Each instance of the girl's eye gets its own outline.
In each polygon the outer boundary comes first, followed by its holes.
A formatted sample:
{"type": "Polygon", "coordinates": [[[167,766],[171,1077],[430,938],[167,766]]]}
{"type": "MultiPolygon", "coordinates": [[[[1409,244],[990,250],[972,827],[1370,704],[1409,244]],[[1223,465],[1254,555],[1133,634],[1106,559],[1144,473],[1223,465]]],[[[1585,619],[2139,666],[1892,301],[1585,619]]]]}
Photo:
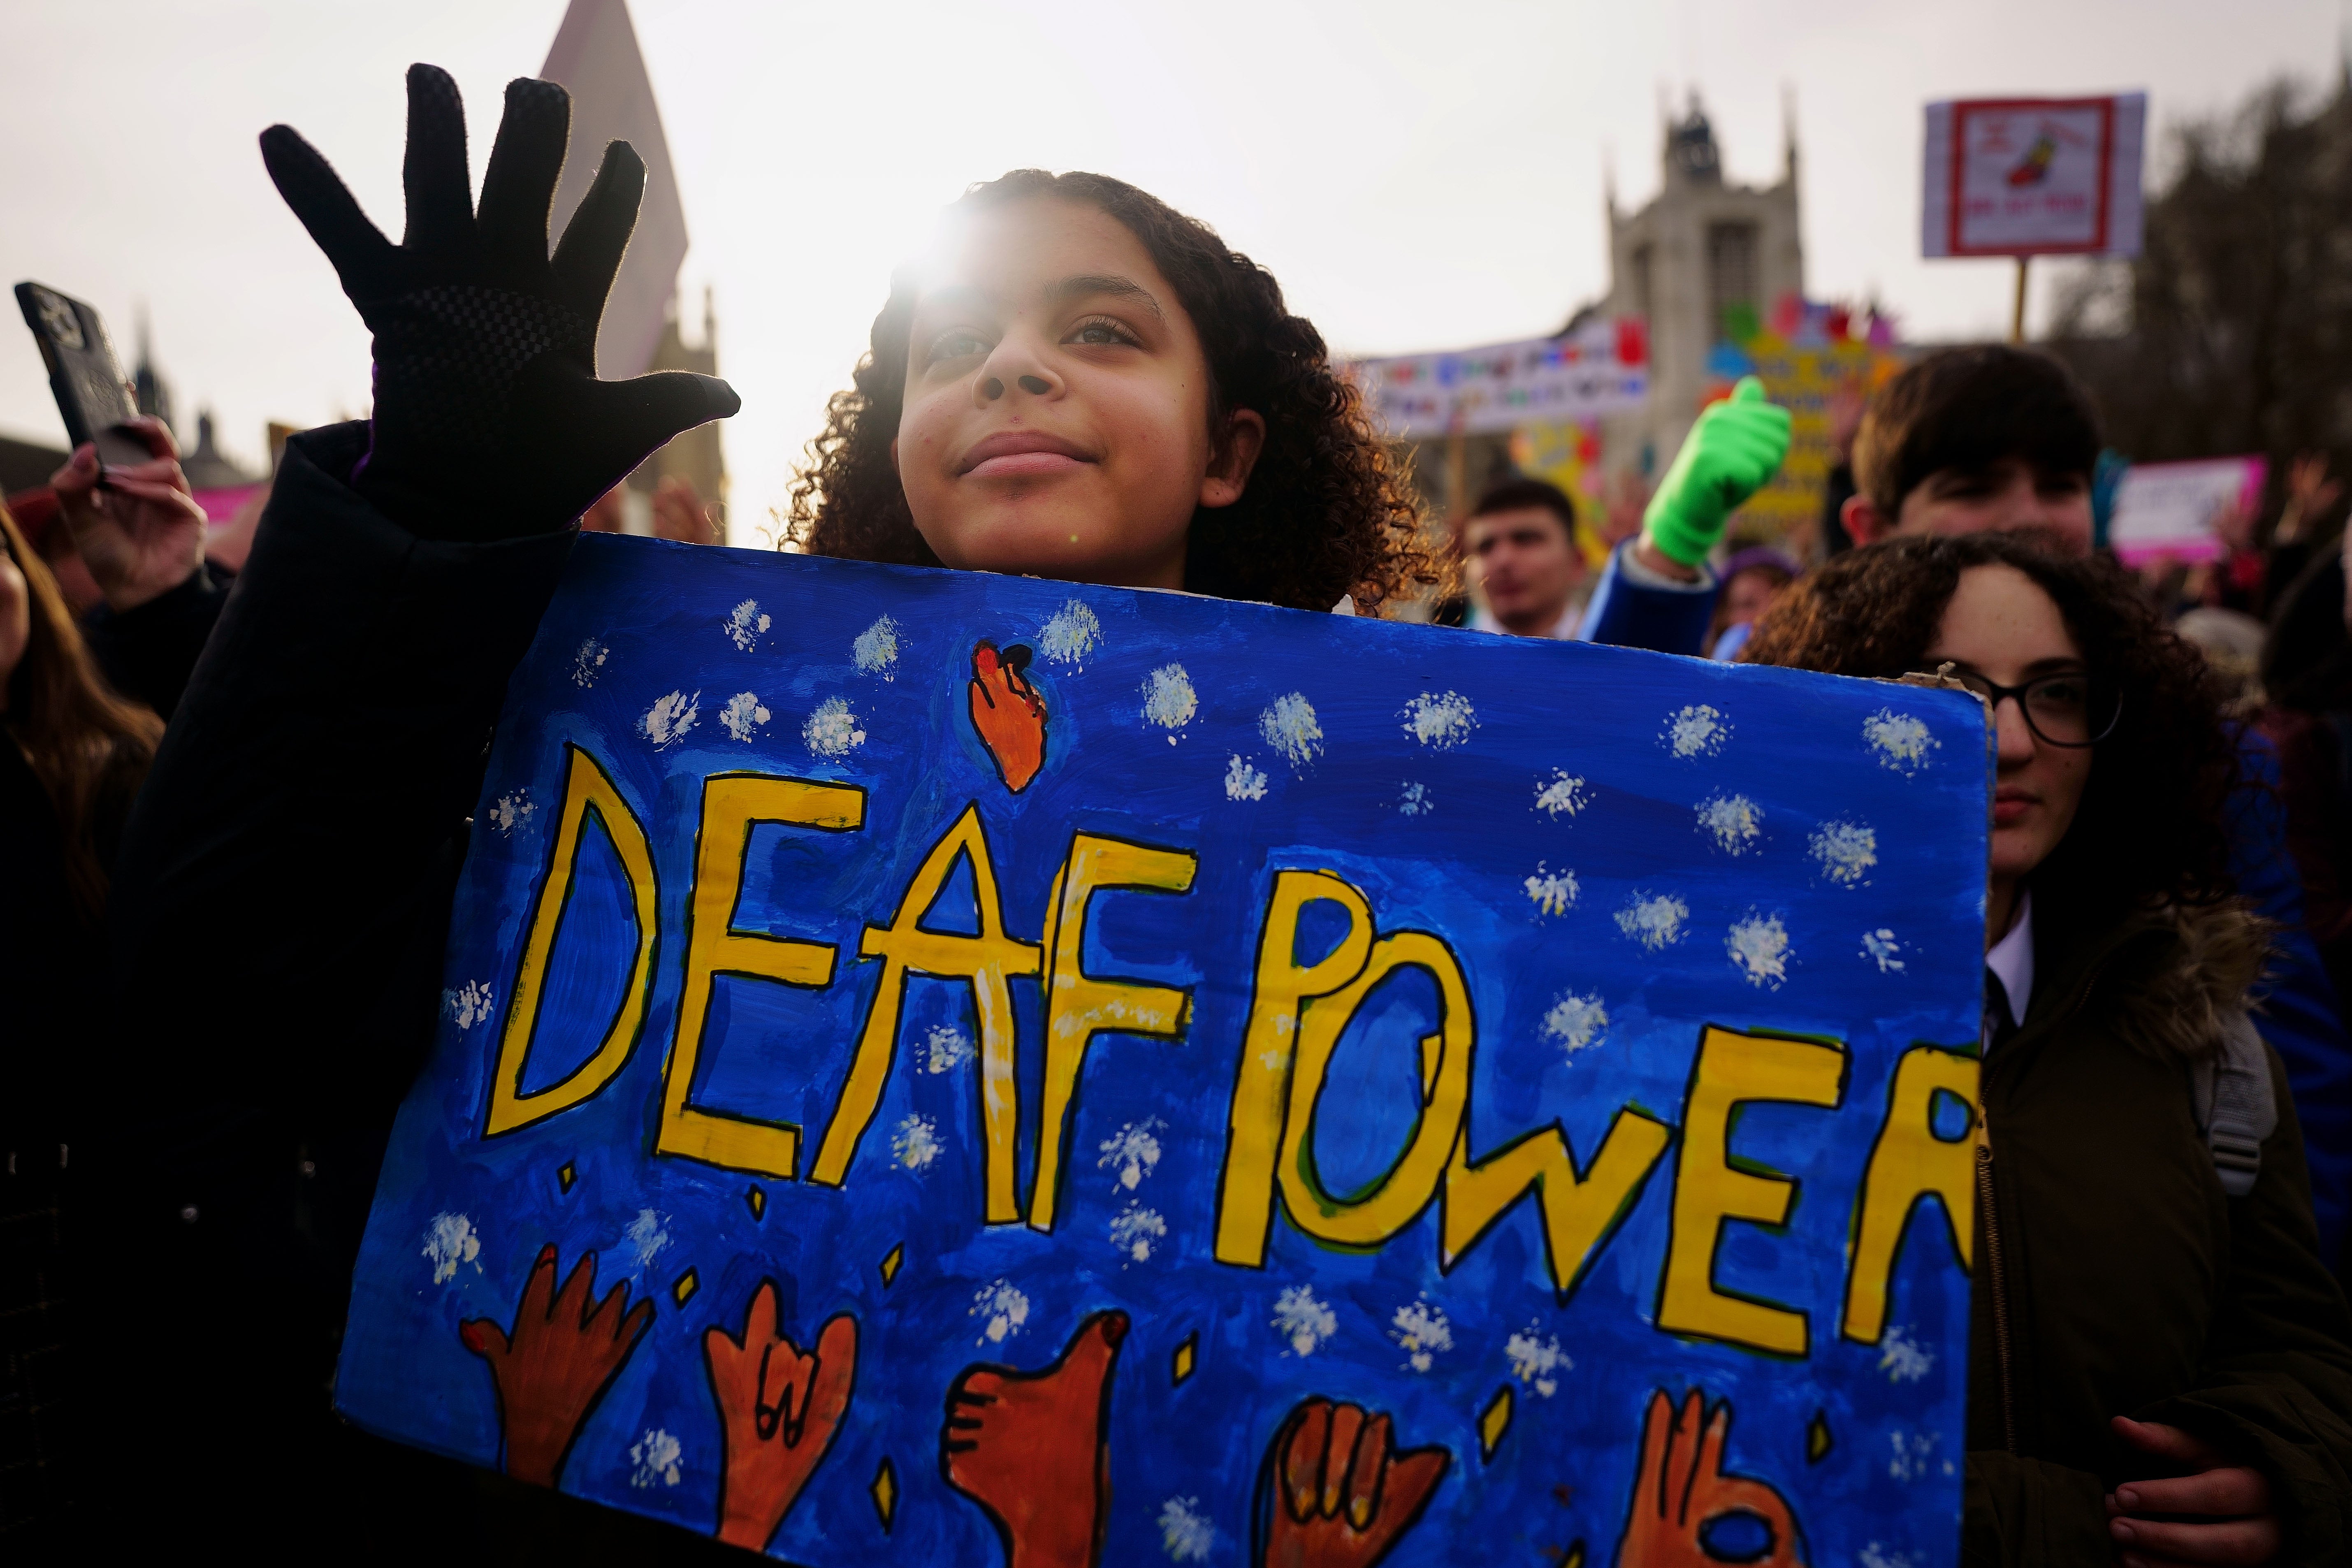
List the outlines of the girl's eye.
{"type": "Polygon", "coordinates": [[[2062,678],[2037,683],[2034,695],[2042,704],[2054,708],[2078,710],[2087,705],[2088,695],[2084,683],[2075,678],[2062,678]]]}
{"type": "Polygon", "coordinates": [[[951,329],[941,333],[931,342],[927,363],[935,363],[987,353],[988,346],[976,333],[967,329],[951,329]]]}
{"type": "Polygon", "coordinates": [[[1073,330],[1068,341],[1075,343],[1092,346],[1111,345],[1135,345],[1138,341],[1132,333],[1121,324],[1108,318],[1095,318],[1082,322],[1073,330]]]}

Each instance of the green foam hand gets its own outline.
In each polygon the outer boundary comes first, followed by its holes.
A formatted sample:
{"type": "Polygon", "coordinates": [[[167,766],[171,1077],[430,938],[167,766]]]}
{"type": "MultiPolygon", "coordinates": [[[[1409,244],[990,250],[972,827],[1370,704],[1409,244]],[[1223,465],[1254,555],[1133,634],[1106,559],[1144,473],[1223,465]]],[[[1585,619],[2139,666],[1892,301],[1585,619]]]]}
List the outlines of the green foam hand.
{"type": "Polygon", "coordinates": [[[1729,398],[1704,408],[1645,510],[1643,531],[1664,555],[1685,566],[1698,566],[1719,538],[1730,513],[1770,479],[1786,456],[1790,437],[1790,411],[1767,401],[1762,381],[1752,374],[1738,381],[1729,398]]]}

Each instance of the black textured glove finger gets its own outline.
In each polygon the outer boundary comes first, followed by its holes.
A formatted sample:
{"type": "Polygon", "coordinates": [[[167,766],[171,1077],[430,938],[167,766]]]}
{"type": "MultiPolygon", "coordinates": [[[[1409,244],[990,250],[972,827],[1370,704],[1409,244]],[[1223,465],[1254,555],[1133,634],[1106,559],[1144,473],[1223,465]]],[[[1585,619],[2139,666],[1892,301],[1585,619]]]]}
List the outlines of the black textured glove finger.
{"type": "Polygon", "coordinates": [[[553,82],[512,81],[477,212],[470,202],[462,102],[447,73],[420,63],[409,71],[409,139],[404,169],[408,217],[402,246],[393,247],[368,219],[324,159],[289,127],[273,127],[261,138],[265,162],[286,199],[330,259],[374,337],[374,395],[370,447],[352,481],[386,513],[425,537],[488,539],[543,531],[566,523],[677,431],[736,411],[732,390],[709,378],[650,377],[618,384],[594,381],[596,324],[632,228],[644,182],[643,163],[625,143],[615,142],[552,261],[548,249],[549,214],[568,138],[570,95],[553,82]]]}
{"type": "MultiPolygon", "coordinates": [[[[625,460],[621,472],[631,470],[672,433],[737,413],[740,400],[726,382],[685,372],[661,372],[617,382],[601,381],[581,374],[551,354],[528,367],[518,379],[516,402],[520,419],[516,446],[526,462],[552,475],[564,474],[563,454],[581,430],[645,431],[645,445],[625,460]]],[[[610,488],[610,482],[582,472],[558,498],[567,517],[576,517],[610,488]]]]}
{"type": "Polygon", "coordinates": [[[518,78],[506,89],[504,118],[484,176],[476,225],[493,280],[520,291],[541,291],[551,278],[549,232],[552,200],[564,159],[571,121],[568,90],[552,82],[518,78]]]}
{"type": "Polygon", "coordinates": [[[334,268],[346,294],[356,303],[373,289],[370,280],[388,273],[397,261],[398,251],[366,216],[347,187],[320,153],[292,128],[279,123],[264,132],[260,139],[265,165],[286,202],[334,268]]]}
{"type": "Polygon", "coordinates": [[[404,173],[406,222],[402,248],[419,258],[437,258],[455,272],[471,259],[474,227],[465,119],[461,99],[451,77],[436,67],[414,64],[406,76],[409,105],[404,173]]]}
{"type": "Polygon", "coordinates": [[[610,142],[595,177],[566,228],[551,264],[562,296],[572,310],[592,319],[599,319],[632,232],[646,176],[643,162],[625,141],[610,142]]]}

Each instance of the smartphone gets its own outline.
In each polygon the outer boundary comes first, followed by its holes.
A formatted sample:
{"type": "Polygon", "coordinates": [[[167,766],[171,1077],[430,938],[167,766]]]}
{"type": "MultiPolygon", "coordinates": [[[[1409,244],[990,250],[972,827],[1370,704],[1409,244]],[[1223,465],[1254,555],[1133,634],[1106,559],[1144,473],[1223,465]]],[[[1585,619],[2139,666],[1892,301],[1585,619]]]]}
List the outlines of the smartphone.
{"type": "Polygon", "coordinates": [[[37,340],[72,448],[92,443],[102,466],[125,466],[148,461],[154,456],[138,432],[123,427],[138,414],[99,312],[89,304],[29,280],[16,285],[15,291],[26,323],[37,340]]]}

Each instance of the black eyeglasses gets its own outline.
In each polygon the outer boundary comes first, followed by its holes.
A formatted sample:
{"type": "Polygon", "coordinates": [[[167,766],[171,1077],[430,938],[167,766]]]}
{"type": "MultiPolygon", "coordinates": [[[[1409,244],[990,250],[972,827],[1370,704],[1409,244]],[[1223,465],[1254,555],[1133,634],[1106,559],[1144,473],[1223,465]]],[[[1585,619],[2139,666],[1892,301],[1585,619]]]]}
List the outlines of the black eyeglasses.
{"type": "Polygon", "coordinates": [[[2031,731],[2043,742],[2062,748],[2085,748],[2108,739],[2120,721],[2121,693],[2113,684],[2083,671],[2041,676],[2016,686],[2002,685],[1973,671],[1949,670],[1947,674],[1983,698],[1994,710],[2002,701],[2015,699],[2031,731]]]}

